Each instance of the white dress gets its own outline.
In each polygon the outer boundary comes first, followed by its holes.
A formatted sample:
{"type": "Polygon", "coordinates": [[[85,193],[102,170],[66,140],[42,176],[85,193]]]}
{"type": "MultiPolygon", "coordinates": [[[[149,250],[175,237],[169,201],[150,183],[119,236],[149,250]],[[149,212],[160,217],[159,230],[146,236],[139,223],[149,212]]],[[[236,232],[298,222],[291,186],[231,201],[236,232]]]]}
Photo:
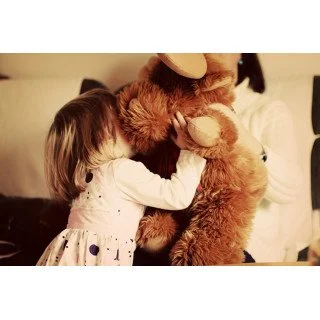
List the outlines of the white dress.
{"type": "Polygon", "coordinates": [[[156,207],[171,210],[182,210],[190,205],[200,182],[202,172],[206,164],[206,160],[186,150],[181,150],[177,165],[177,171],[168,179],[164,179],[157,175],[150,172],[142,163],[123,158],[110,161],[101,167],[90,172],[86,178],[87,185],[85,191],[81,193],[79,197],[73,201],[69,217],[67,228],[58,235],[49,245],[37,263],[38,266],[51,265],[75,265],[82,266],[105,265],[115,266],[126,265],[132,265],[134,252],[136,247],[135,236],[140,220],[143,216],[146,206],[156,207]]]}

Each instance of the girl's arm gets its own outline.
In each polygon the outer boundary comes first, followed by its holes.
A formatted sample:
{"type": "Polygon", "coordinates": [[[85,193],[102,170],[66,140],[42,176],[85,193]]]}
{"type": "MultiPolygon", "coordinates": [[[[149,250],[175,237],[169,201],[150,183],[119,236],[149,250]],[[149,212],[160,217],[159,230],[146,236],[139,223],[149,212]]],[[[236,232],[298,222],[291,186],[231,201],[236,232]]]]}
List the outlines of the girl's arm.
{"type": "Polygon", "coordinates": [[[172,174],[171,179],[165,179],[149,171],[142,163],[127,159],[118,159],[113,162],[114,176],[115,181],[120,191],[126,199],[145,205],[162,209],[175,210],[179,210],[187,208],[191,203],[201,179],[201,175],[206,163],[205,159],[187,150],[181,150],[179,158],[176,167],[176,173],[172,174]]]}

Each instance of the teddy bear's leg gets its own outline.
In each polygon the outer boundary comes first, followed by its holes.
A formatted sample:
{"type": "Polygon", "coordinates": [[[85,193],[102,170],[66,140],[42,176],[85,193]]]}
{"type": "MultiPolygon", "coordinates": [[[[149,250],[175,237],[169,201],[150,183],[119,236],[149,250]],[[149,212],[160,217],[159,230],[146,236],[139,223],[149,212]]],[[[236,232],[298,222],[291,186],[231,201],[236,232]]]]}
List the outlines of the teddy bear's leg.
{"type": "Polygon", "coordinates": [[[156,212],[151,215],[145,215],[140,222],[140,224],[136,236],[136,241],[138,246],[144,249],[149,252],[155,252],[160,251],[166,247],[172,240],[177,230],[177,223],[173,218],[171,214],[162,211],[160,212],[156,212]]]}
{"type": "Polygon", "coordinates": [[[244,261],[244,254],[242,248],[229,240],[229,241],[222,238],[211,239],[205,230],[198,229],[193,231],[187,230],[184,232],[180,240],[171,248],[170,258],[172,265],[181,266],[207,266],[211,265],[234,264],[240,263],[244,261]]]}

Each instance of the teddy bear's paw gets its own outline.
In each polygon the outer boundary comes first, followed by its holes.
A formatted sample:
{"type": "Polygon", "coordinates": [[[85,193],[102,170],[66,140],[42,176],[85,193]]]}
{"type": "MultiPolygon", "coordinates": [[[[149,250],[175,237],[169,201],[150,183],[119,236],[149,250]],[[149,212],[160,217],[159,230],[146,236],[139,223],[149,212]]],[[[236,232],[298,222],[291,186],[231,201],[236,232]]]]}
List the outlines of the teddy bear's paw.
{"type": "Polygon", "coordinates": [[[168,245],[169,245],[173,238],[176,233],[177,228],[177,224],[170,214],[162,213],[155,213],[154,215],[146,216],[141,220],[136,236],[136,241],[138,246],[144,249],[149,252],[157,252],[162,250],[168,245]]]}
{"type": "Polygon", "coordinates": [[[213,146],[217,138],[219,138],[221,130],[220,126],[217,120],[211,117],[205,116],[201,116],[203,117],[199,117],[191,119],[188,124],[188,131],[192,139],[199,145],[204,147],[208,147],[213,146]]]}
{"type": "Polygon", "coordinates": [[[193,239],[193,235],[190,231],[185,231],[182,236],[180,240],[175,244],[171,250],[169,257],[171,261],[171,264],[175,266],[185,266],[192,265],[192,260],[190,255],[189,254],[189,247],[193,239]]]}
{"type": "Polygon", "coordinates": [[[181,239],[175,244],[171,250],[170,254],[170,258],[172,265],[179,266],[188,266],[186,265],[194,266],[198,266],[209,265],[209,261],[208,258],[210,258],[209,252],[208,250],[209,240],[204,233],[199,230],[194,232],[187,230],[182,234],[181,239]]]}
{"type": "Polygon", "coordinates": [[[151,238],[148,240],[146,242],[142,247],[144,249],[148,252],[152,253],[154,252],[158,252],[162,250],[168,245],[170,241],[167,237],[163,236],[158,236],[160,237],[151,238]]]}

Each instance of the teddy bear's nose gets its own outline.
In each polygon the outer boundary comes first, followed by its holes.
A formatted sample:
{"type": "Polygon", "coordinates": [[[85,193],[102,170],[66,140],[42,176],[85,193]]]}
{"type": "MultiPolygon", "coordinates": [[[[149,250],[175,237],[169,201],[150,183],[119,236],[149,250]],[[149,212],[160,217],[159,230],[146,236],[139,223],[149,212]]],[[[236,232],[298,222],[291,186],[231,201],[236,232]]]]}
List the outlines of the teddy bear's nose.
{"type": "Polygon", "coordinates": [[[220,135],[221,129],[218,121],[213,118],[205,116],[194,118],[188,122],[188,131],[193,140],[199,145],[205,147],[210,147],[214,145],[216,140],[220,135]]]}

